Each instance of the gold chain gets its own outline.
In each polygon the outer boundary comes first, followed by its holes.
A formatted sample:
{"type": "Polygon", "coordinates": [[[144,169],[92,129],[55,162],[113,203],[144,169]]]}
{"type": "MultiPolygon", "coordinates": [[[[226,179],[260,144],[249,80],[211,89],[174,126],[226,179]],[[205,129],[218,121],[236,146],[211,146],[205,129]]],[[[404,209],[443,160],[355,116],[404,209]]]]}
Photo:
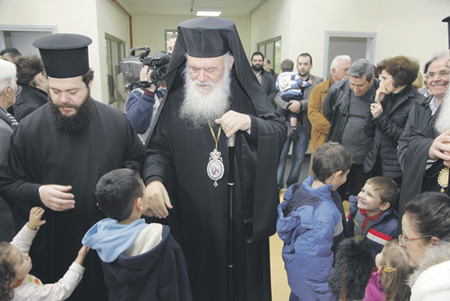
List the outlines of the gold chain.
{"type": "Polygon", "coordinates": [[[215,142],[215,149],[218,150],[218,142],[220,138],[221,130],[221,124],[219,127],[217,138],[216,137],[216,136],[208,119],[208,124],[214,140],[215,142]]]}

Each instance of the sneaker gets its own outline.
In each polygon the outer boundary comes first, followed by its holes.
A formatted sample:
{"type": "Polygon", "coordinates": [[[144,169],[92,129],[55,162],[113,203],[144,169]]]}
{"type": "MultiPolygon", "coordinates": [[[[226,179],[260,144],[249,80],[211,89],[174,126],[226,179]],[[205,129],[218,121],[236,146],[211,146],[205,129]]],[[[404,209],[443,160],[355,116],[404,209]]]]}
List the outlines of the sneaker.
{"type": "Polygon", "coordinates": [[[297,134],[296,128],[291,128],[289,133],[288,136],[294,140],[297,141],[299,140],[299,138],[297,134]]]}

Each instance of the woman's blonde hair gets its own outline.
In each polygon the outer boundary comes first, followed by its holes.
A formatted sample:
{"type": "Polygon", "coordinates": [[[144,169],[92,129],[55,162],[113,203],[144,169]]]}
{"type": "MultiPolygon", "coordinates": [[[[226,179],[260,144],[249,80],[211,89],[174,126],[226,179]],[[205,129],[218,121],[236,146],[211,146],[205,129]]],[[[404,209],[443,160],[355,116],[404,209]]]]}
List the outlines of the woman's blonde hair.
{"type": "Polygon", "coordinates": [[[383,270],[382,271],[380,283],[381,283],[386,300],[393,301],[409,300],[411,292],[407,282],[408,277],[412,272],[413,270],[410,266],[408,257],[404,249],[399,245],[398,240],[391,240],[384,246],[382,253],[383,255],[380,264],[383,270]]]}

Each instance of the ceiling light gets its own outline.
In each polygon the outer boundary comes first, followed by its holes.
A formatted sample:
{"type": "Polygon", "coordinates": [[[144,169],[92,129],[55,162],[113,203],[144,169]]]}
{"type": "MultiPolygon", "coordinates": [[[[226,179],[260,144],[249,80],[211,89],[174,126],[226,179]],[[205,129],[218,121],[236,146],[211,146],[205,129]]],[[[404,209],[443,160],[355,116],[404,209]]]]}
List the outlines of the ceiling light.
{"type": "Polygon", "coordinates": [[[217,17],[221,15],[222,11],[221,9],[203,8],[198,8],[197,11],[196,15],[199,16],[206,16],[217,17]]]}

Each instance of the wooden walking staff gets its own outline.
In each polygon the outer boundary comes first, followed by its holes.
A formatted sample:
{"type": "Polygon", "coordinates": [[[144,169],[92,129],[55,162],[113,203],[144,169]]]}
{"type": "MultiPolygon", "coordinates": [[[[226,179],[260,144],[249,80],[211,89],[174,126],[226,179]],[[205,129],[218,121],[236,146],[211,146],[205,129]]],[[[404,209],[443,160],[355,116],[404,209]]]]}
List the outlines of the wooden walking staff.
{"type": "MultiPolygon", "coordinates": [[[[448,29],[448,40],[449,58],[450,56],[450,15],[442,20],[442,22],[447,23],[448,29]]],[[[450,175],[448,175],[447,193],[449,197],[450,195],[450,175]]],[[[450,59],[447,63],[447,67],[450,68],[450,59]]],[[[447,174],[449,174],[449,169],[447,169],[447,174]]]]}
{"type": "Polygon", "coordinates": [[[234,187],[234,155],[235,137],[234,133],[227,141],[229,156],[228,190],[229,203],[228,206],[229,211],[228,222],[228,234],[227,232],[228,240],[228,252],[227,256],[228,272],[228,300],[233,300],[233,279],[232,275],[233,271],[233,238],[234,240],[233,222],[234,218],[233,217],[234,187]]]}

